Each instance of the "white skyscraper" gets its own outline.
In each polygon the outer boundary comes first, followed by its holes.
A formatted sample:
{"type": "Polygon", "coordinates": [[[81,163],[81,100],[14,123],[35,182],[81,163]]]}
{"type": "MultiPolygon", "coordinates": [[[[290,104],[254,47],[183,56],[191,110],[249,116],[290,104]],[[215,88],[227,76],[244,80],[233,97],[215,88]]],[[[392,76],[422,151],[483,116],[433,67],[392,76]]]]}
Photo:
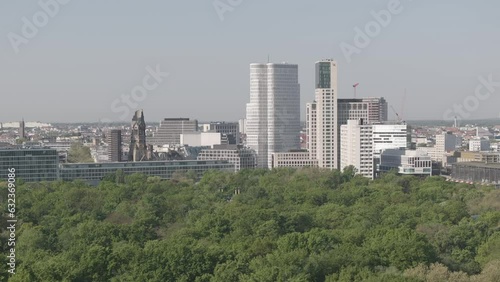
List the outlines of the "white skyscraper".
{"type": "Polygon", "coordinates": [[[337,82],[337,64],[334,60],[328,59],[316,63],[315,69],[316,73],[315,78],[315,101],[316,109],[315,113],[316,119],[316,147],[316,158],[319,162],[319,167],[332,169],[338,167],[338,151],[337,146],[340,147],[337,141],[340,139],[337,121],[337,101],[338,97],[337,82]]]}
{"type": "Polygon", "coordinates": [[[298,82],[298,65],[290,64],[277,64],[270,63],[266,64],[250,64],[250,101],[247,105],[246,123],[247,145],[256,151],[258,160],[258,167],[269,168],[272,166],[272,154],[276,152],[285,152],[300,148],[300,86],[298,82]]]}

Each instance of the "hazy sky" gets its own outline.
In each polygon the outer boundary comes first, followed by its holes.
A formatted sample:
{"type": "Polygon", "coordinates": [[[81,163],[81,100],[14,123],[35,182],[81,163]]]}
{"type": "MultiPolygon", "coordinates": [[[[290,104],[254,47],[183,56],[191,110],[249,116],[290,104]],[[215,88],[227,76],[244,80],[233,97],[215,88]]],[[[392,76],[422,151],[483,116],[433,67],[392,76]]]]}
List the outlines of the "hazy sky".
{"type": "Polygon", "coordinates": [[[123,114],[129,122],[135,109],[119,100],[122,95],[130,95],[133,88],[143,85],[148,66],[170,74],[158,84],[146,76],[147,94],[131,104],[145,110],[146,121],[158,121],[164,117],[189,117],[201,120],[236,120],[245,116],[245,105],[249,99],[249,63],[266,61],[269,53],[272,62],[298,63],[302,106],[314,99],[314,62],[323,58],[336,58],[339,66],[339,97],[353,97],[353,83],[359,82],[358,96],[384,96],[407,119],[440,119],[455,104],[470,103],[464,115],[469,118],[499,117],[500,86],[483,87],[477,99],[473,94],[480,83],[478,77],[492,75],[494,81],[500,81],[500,16],[500,1],[461,1],[402,0],[386,26],[373,31],[369,45],[360,47],[349,64],[340,47],[342,41],[355,47],[355,27],[363,29],[374,20],[373,11],[387,10],[392,0],[369,1],[227,0],[181,1],[71,0],[45,19],[43,10],[37,1],[0,1],[0,69],[1,101],[0,122],[18,120],[22,117],[30,121],[96,121],[100,118],[119,121],[123,114]],[[33,24],[36,15],[35,27],[39,26],[37,33],[25,28],[23,36],[23,17],[33,24]],[[217,13],[214,3],[221,9],[231,7],[228,11],[217,13]],[[17,55],[11,42],[19,47],[17,55]],[[408,96],[402,98],[406,87],[408,96]]]}

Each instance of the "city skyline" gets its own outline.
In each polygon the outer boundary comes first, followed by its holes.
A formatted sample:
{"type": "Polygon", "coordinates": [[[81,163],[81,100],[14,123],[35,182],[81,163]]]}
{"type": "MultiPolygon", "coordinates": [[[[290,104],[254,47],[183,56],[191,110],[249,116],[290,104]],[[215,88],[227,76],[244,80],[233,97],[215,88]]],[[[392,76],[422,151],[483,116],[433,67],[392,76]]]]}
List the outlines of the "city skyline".
{"type": "MultiPolygon", "coordinates": [[[[456,112],[455,105],[468,106],[471,110],[463,111],[464,119],[497,118],[498,86],[500,67],[492,63],[498,60],[499,39],[493,35],[500,21],[494,13],[500,5],[492,0],[479,4],[468,2],[399,1],[397,6],[394,1],[374,1],[363,5],[326,1],[303,3],[299,1],[243,1],[226,11],[219,10],[209,1],[205,3],[152,3],[112,2],[108,3],[64,1],[60,0],[57,11],[53,7],[47,21],[39,23],[44,18],[32,19],[46,10],[37,3],[11,2],[0,4],[0,34],[4,35],[0,43],[0,52],[3,62],[0,68],[0,80],[12,106],[0,113],[0,121],[35,120],[50,122],[95,122],[100,119],[123,122],[136,110],[144,109],[152,122],[171,116],[187,116],[200,120],[236,120],[243,118],[248,95],[248,64],[265,60],[269,57],[272,62],[292,62],[299,65],[301,101],[311,101],[314,96],[314,62],[326,58],[335,58],[339,65],[339,98],[353,98],[352,84],[359,83],[357,97],[383,97],[409,120],[437,120],[456,112]],[[129,112],[111,110],[122,106],[121,95],[128,95],[138,86],[144,86],[144,80],[150,90],[135,101],[129,112]],[[26,36],[26,20],[36,27],[36,31],[26,36]],[[356,44],[356,39],[367,38],[365,45],[356,44]],[[220,99],[232,107],[219,105],[220,99]],[[273,24],[277,14],[279,21],[273,24]],[[482,92],[475,91],[482,86],[482,92]]],[[[305,104],[301,104],[301,120],[305,120],[305,104]]]]}

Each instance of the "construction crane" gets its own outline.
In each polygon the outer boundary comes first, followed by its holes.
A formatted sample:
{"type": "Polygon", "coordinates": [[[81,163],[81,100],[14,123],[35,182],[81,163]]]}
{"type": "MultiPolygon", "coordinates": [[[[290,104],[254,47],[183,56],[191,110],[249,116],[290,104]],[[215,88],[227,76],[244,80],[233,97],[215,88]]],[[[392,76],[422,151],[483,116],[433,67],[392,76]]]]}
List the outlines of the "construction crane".
{"type": "Polygon", "coordinates": [[[392,105],[390,106],[397,118],[398,123],[402,122],[402,119],[398,113],[392,105]]]}
{"type": "Polygon", "coordinates": [[[356,98],[356,89],[359,84],[360,83],[356,83],[353,85],[354,93],[354,98],[356,98]]]}

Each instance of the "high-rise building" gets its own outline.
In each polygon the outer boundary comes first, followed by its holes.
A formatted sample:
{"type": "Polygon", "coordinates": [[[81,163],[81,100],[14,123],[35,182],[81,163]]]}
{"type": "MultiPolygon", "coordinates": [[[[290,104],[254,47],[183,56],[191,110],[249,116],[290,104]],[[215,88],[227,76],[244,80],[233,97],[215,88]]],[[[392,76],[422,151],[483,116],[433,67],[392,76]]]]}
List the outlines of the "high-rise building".
{"type": "Polygon", "coordinates": [[[362,98],[362,101],[368,103],[368,117],[370,121],[375,122],[384,122],[388,121],[388,104],[384,97],[368,97],[366,98],[362,98]]]}
{"type": "Polygon", "coordinates": [[[161,121],[159,126],[153,138],[151,143],[155,145],[180,145],[180,135],[185,134],[198,132],[198,120],[191,120],[188,118],[166,118],[161,121]]]}
{"type": "Polygon", "coordinates": [[[339,164],[338,148],[340,139],[338,127],[337,111],[338,107],[337,103],[338,99],[337,76],[337,64],[334,60],[328,59],[322,61],[316,62],[315,69],[315,99],[316,111],[315,109],[316,122],[309,122],[310,126],[316,125],[316,129],[310,129],[312,135],[316,131],[316,158],[320,167],[329,169],[338,168],[339,164]]]}
{"type": "Polygon", "coordinates": [[[146,126],[142,109],[135,112],[132,120],[131,129],[131,139],[128,156],[128,161],[143,161],[150,160],[151,158],[152,149],[147,146],[146,141],[146,132],[145,134],[146,126]]]}
{"type": "Polygon", "coordinates": [[[111,129],[107,137],[108,149],[108,160],[111,162],[120,162],[122,159],[122,139],[121,130],[115,129],[111,129]]]}
{"type": "Polygon", "coordinates": [[[348,166],[353,166],[357,169],[358,173],[373,180],[374,174],[373,145],[373,125],[364,123],[362,119],[358,120],[349,120],[346,125],[341,125],[341,164],[340,168],[343,169],[348,166]]]}
{"type": "Polygon", "coordinates": [[[298,65],[285,63],[281,64],[267,63],[269,64],[250,64],[250,101],[247,105],[246,112],[246,123],[247,145],[256,151],[258,158],[258,167],[269,168],[272,166],[272,154],[276,152],[285,152],[300,148],[300,86],[298,80],[298,65]]]}

